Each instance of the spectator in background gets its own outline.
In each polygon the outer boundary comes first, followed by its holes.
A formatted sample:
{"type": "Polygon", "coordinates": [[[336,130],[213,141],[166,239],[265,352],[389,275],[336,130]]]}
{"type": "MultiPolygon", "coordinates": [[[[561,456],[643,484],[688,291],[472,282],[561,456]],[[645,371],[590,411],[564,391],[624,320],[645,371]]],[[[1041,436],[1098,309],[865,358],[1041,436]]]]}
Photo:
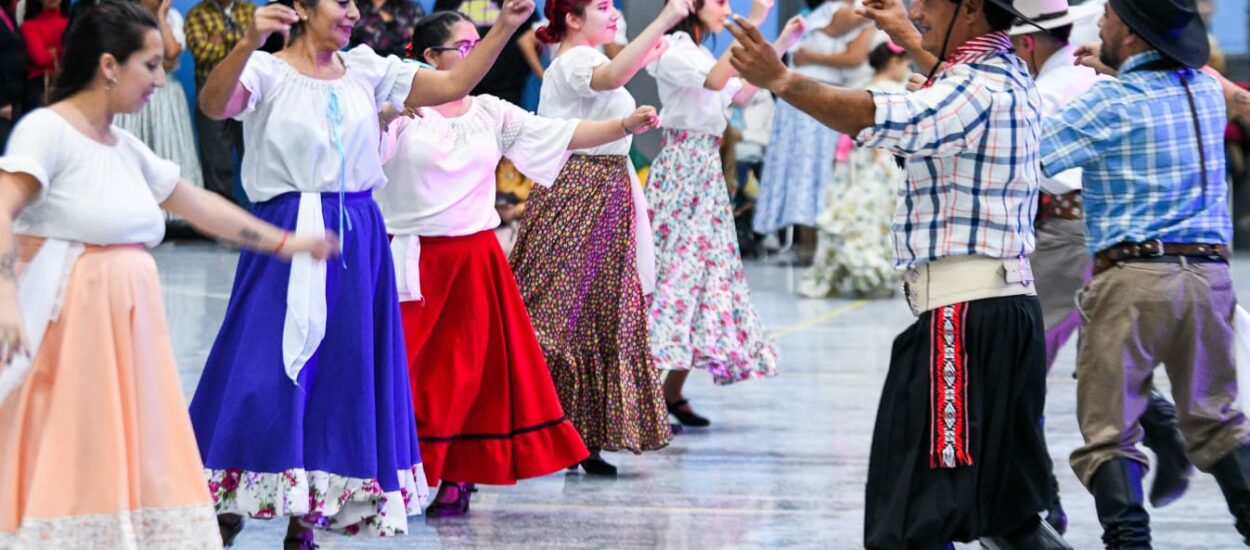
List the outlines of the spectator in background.
{"type": "MultiPolygon", "coordinates": [[[[214,67],[223,60],[244,34],[253,21],[256,6],[247,0],[203,0],[188,13],[186,24],[186,41],[194,59],[197,95],[214,67]]],[[[200,159],[202,163],[203,183],[206,188],[236,202],[233,190],[235,178],[235,159],[242,156],[244,146],[241,122],[231,119],[213,120],[196,109],[196,122],[200,135],[200,159]]]]}
{"type": "MultiPolygon", "coordinates": [[[[518,45],[518,39],[522,32],[512,36],[493,66],[470,95],[493,95],[518,106],[522,105],[522,98],[527,79],[531,71],[518,45]]],[[[480,34],[485,35],[494,24],[500,13],[499,0],[435,0],[434,11],[458,11],[470,17],[478,28],[480,34]]],[[[538,18],[534,17],[521,28],[531,28],[538,18]]]]}
{"type": "Polygon", "coordinates": [[[29,60],[26,77],[26,90],[23,105],[27,111],[46,104],[46,94],[51,80],[57,72],[62,49],[61,39],[68,24],[69,3],[59,0],[27,0],[25,18],[20,30],[26,44],[26,50],[29,60]]]}
{"type": "Polygon", "coordinates": [[[424,9],[411,0],[358,0],[357,5],[360,13],[360,17],[353,31],[350,43],[352,47],[361,44],[367,45],[380,55],[395,55],[401,58],[405,57],[407,44],[412,40],[414,24],[425,15],[424,9]]]}
{"type": "Polygon", "coordinates": [[[28,63],[24,39],[18,29],[14,12],[10,8],[10,2],[0,0],[0,153],[3,153],[12,126],[22,113],[22,103],[28,63]]]}
{"type": "MultiPolygon", "coordinates": [[[[115,125],[134,134],[158,155],[179,165],[183,179],[199,187],[203,187],[201,167],[195,145],[185,90],[176,78],[167,78],[164,86],[158,87],[147,104],[138,113],[119,113],[114,119],[115,125]]],[[[140,4],[155,17],[158,22],[164,51],[163,67],[168,74],[177,69],[186,41],[183,15],[172,7],[172,0],[139,0],[140,4]]]]}

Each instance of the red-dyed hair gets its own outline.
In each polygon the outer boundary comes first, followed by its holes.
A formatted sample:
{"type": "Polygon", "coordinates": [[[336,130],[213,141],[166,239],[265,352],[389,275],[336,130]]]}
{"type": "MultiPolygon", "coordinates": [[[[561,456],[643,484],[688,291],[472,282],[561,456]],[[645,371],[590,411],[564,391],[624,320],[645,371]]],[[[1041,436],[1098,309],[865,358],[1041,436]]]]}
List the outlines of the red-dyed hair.
{"type": "Polygon", "coordinates": [[[542,43],[553,44],[561,42],[567,33],[566,16],[572,14],[579,16],[584,16],[586,7],[590,4],[592,0],[548,0],[545,5],[544,14],[549,23],[536,31],[536,36],[542,43]]]}

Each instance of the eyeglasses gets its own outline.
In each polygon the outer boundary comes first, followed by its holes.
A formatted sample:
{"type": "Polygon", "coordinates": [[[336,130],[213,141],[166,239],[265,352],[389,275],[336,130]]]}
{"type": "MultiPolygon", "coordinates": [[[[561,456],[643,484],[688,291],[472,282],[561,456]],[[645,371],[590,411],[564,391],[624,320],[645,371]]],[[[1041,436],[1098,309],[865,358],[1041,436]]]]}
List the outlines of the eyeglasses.
{"type": "Polygon", "coordinates": [[[463,41],[454,46],[436,46],[430,47],[431,50],[439,53],[449,51],[458,51],[462,59],[464,58],[478,45],[479,41],[463,41]]]}

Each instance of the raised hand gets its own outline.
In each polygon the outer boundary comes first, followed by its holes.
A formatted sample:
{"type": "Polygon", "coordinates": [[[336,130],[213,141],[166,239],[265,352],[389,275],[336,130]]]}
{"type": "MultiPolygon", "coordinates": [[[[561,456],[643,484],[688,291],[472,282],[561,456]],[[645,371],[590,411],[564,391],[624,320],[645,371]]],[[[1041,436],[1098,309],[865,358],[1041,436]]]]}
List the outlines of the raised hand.
{"type": "Polygon", "coordinates": [[[905,6],[902,0],[863,0],[862,5],[854,10],[857,15],[872,20],[880,30],[886,32],[895,43],[904,44],[911,40],[917,40],[919,34],[909,17],[905,6]]]}
{"type": "Polygon", "coordinates": [[[1076,58],[1074,64],[1080,66],[1085,66],[1093,69],[1100,74],[1114,76],[1118,75],[1118,71],[1102,62],[1101,57],[1101,43],[1095,42],[1080,46],[1075,53],[1076,58]]]}
{"type": "Polygon", "coordinates": [[[256,9],[252,25],[249,28],[244,40],[252,49],[259,49],[273,33],[280,33],[285,37],[289,36],[290,27],[299,20],[298,13],[291,7],[279,4],[270,4],[256,9]]]}
{"type": "Polygon", "coordinates": [[[535,10],[535,4],[534,0],[507,0],[502,4],[500,16],[497,22],[504,24],[507,29],[516,30],[526,23],[535,10]]]}
{"type": "Polygon", "coordinates": [[[693,4],[693,0],[668,0],[659,16],[667,24],[666,26],[670,27],[677,24],[694,12],[693,4]]]}
{"type": "Polygon", "coordinates": [[[774,44],[778,52],[784,52],[789,50],[802,36],[806,29],[806,20],[801,16],[796,15],[786,22],[774,44]]]}
{"type": "Polygon", "coordinates": [[[756,25],[762,24],[775,4],[774,0],[753,0],[751,9],[747,19],[756,25]]]}
{"type": "Polygon", "coordinates": [[[632,135],[639,135],[647,132],[660,126],[661,122],[657,112],[655,108],[651,106],[642,106],[622,120],[622,126],[626,132],[632,135]]]}
{"type": "Polygon", "coordinates": [[[731,48],[730,63],[742,78],[751,84],[761,88],[772,90],[786,74],[787,69],[780,61],[776,51],[763,37],[755,25],[739,16],[734,16],[733,21],[727,28],[737,41],[731,48]]]}

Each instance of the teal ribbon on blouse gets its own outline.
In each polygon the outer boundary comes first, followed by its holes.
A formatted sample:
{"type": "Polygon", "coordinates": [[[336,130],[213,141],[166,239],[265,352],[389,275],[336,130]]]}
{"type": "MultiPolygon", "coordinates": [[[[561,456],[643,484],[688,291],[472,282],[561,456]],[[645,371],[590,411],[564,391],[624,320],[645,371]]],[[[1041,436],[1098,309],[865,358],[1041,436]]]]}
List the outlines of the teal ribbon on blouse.
{"type": "Polygon", "coordinates": [[[346,166],[347,162],[343,138],[343,122],[344,118],[338,94],[332,86],[327,86],[329,97],[328,105],[326,113],[330,128],[332,138],[340,159],[340,165],[338,177],[338,197],[339,201],[338,232],[341,244],[340,253],[340,260],[342,267],[346,270],[346,231],[352,231],[352,223],[345,207],[346,183],[346,166]]]}

